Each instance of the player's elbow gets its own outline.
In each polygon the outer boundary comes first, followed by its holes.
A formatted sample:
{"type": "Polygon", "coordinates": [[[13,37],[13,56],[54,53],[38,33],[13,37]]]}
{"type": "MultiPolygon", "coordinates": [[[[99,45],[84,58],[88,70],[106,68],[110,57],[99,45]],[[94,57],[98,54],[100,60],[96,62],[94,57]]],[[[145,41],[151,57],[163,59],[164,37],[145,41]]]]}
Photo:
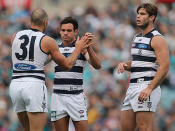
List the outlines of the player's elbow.
{"type": "Polygon", "coordinates": [[[93,66],[95,69],[100,69],[101,67],[101,63],[99,63],[93,66]]]}
{"type": "Polygon", "coordinates": [[[96,69],[101,69],[101,64],[99,65],[98,66],[97,64],[96,69]]]}
{"type": "Polygon", "coordinates": [[[67,71],[70,71],[72,68],[72,66],[68,66],[67,69],[67,71]]]}
{"type": "Polygon", "coordinates": [[[167,62],[163,64],[160,66],[160,67],[166,76],[166,74],[167,74],[169,70],[170,64],[171,63],[167,62]]]}
{"type": "Polygon", "coordinates": [[[61,66],[64,70],[68,71],[71,70],[72,66],[71,64],[70,64],[66,61],[59,64],[59,66],[61,66]]]}
{"type": "Polygon", "coordinates": [[[165,69],[164,67],[166,74],[167,74],[169,70],[170,66],[170,65],[169,61],[165,66],[165,69]]]}
{"type": "Polygon", "coordinates": [[[72,66],[68,65],[64,65],[64,67],[63,67],[66,71],[70,71],[72,68],[72,66]]]}

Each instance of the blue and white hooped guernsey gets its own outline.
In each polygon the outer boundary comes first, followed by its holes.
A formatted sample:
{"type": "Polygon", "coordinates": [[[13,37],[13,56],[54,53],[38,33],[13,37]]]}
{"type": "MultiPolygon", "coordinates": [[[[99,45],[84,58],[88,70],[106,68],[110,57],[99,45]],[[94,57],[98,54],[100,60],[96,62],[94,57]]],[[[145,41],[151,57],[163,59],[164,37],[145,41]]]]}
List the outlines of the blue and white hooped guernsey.
{"type": "Polygon", "coordinates": [[[161,36],[161,34],[155,29],[143,36],[141,35],[143,34],[138,34],[133,41],[131,50],[132,60],[131,68],[130,83],[138,83],[144,81],[149,81],[153,80],[154,77],[157,71],[158,67],[158,65],[156,61],[156,56],[154,50],[151,46],[151,41],[153,37],[158,35],[161,36]]]}
{"type": "Polygon", "coordinates": [[[44,81],[45,79],[44,68],[44,64],[47,59],[48,55],[42,51],[41,46],[41,41],[45,34],[44,34],[38,30],[34,29],[26,29],[28,30],[19,31],[16,35],[13,41],[12,46],[12,54],[13,70],[13,74],[12,79],[21,81],[20,77],[21,78],[35,78],[32,80],[40,80],[44,81]]]}
{"type": "MultiPolygon", "coordinates": [[[[85,57],[83,56],[85,55],[80,54],[75,64],[72,68],[71,70],[67,71],[65,70],[55,63],[55,70],[54,87],[54,91],[55,93],[68,94],[75,94],[80,93],[83,89],[83,73],[84,67],[86,63],[87,62],[85,57]]],[[[74,42],[70,45],[72,46],[65,47],[61,42],[59,45],[59,49],[62,54],[66,57],[70,56],[74,50],[75,48],[75,42],[74,42]]]]}

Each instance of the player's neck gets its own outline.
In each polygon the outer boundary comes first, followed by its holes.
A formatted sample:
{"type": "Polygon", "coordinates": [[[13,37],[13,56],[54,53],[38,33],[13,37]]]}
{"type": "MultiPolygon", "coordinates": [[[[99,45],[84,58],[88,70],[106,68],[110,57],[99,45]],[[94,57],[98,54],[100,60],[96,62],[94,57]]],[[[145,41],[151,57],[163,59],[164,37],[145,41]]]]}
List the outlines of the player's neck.
{"type": "Polygon", "coordinates": [[[32,29],[36,29],[42,32],[43,32],[43,28],[38,26],[32,25],[31,27],[32,29]]]}
{"type": "Polygon", "coordinates": [[[71,41],[63,41],[63,45],[66,47],[70,46],[75,40],[75,39],[71,41]]]}
{"type": "Polygon", "coordinates": [[[141,30],[142,34],[143,37],[145,35],[154,29],[154,27],[151,23],[150,25],[147,26],[149,27],[145,27],[147,28],[141,30]]]}

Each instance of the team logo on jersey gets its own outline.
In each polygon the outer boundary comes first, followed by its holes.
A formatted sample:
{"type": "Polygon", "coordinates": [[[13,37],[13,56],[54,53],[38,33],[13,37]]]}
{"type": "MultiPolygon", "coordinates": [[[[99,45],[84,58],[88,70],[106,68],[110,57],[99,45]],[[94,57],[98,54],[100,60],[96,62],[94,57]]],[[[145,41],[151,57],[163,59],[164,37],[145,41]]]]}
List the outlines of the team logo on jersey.
{"type": "Polygon", "coordinates": [[[14,65],[15,68],[19,70],[32,70],[36,68],[36,66],[22,63],[18,63],[14,65]]]}
{"type": "Polygon", "coordinates": [[[147,107],[150,108],[152,107],[152,102],[148,102],[147,107]]]}
{"type": "Polygon", "coordinates": [[[138,51],[138,55],[142,55],[142,49],[139,49],[138,51]]]}

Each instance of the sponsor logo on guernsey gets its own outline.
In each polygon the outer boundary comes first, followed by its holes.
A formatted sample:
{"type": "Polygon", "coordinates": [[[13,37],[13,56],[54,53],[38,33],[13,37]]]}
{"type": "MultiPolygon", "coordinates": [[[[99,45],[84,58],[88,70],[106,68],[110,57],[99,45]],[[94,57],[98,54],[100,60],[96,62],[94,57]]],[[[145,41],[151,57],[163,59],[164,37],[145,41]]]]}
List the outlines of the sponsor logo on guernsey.
{"type": "Polygon", "coordinates": [[[143,44],[139,44],[138,47],[138,48],[143,49],[147,48],[147,45],[143,44]]]}
{"type": "Polygon", "coordinates": [[[36,66],[22,63],[18,63],[14,65],[15,68],[19,70],[25,70],[23,71],[28,70],[32,70],[36,68],[36,66]]]}
{"type": "Polygon", "coordinates": [[[64,48],[64,51],[69,51],[69,49],[68,48],[64,48]]]}

